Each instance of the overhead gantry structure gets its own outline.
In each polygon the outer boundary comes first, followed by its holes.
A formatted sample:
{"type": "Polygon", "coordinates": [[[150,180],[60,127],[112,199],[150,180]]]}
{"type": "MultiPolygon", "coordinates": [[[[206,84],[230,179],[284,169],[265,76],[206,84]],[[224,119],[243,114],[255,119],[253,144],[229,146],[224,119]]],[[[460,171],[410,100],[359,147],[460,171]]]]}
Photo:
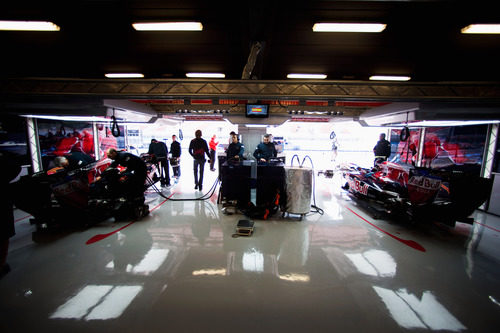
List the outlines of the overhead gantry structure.
{"type": "Polygon", "coordinates": [[[158,117],[178,116],[213,115],[220,117],[243,116],[245,103],[270,103],[271,118],[268,122],[273,123],[272,116],[304,118],[326,117],[332,120],[358,120],[369,117],[380,117],[412,113],[415,119],[429,118],[464,119],[500,119],[500,82],[456,82],[434,83],[350,81],[291,81],[227,80],[157,79],[90,80],[86,79],[24,78],[20,79],[5,79],[0,81],[1,105],[2,112],[17,113],[33,112],[37,113],[58,112],[62,114],[103,115],[103,111],[110,107],[118,108],[126,102],[125,109],[158,117]]]}

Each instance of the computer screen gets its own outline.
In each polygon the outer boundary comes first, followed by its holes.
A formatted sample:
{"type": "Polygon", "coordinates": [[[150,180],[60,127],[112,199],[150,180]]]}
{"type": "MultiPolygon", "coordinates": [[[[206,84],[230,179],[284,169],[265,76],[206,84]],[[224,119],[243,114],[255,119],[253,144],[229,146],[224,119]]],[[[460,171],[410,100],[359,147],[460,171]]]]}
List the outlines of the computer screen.
{"type": "Polygon", "coordinates": [[[246,116],[249,117],[260,118],[264,118],[269,116],[269,105],[265,104],[247,104],[246,107],[246,116]]]}

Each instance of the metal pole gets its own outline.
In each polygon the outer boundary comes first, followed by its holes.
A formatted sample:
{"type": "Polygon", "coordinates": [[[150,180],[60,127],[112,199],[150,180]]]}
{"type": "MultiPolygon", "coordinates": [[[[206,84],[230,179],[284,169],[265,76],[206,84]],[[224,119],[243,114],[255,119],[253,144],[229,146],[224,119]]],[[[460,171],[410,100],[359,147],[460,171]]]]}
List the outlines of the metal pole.
{"type": "Polygon", "coordinates": [[[26,121],[28,136],[28,144],[31,160],[32,168],[34,173],[42,171],[43,167],[41,161],[41,155],[40,151],[38,131],[36,119],[31,117],[27,117],[26,121]]]}
{"type": "Polygon", "coordinates": [[[483,160],[481,172],[481,176],[487,178],[491,177],[492,170],[495,154],[496,145],[499,129],[499,124],[490,124],[488,127],[488,131],[487,140],[485,144],[485,148],[483,154],[483,160]]]}
{"type": "Polygon", "coordinates": [[[97,127],[97,123],[94,122],[92,127],[93,129],[93,138],[94,144],[95,160],[99,160],[100,158],[100,151],[99,140],[98,135],[99,137],[99,132],[97,127]]]}
{"type": "Polygon", "coordinates": [[[424,126],[421,130],[420,134],[418,150],[417,157],[416,165],[417,167],[421,167],[422,165],[423,153],[424,149],[425,139],[426,128],[424,126]]]}
{"type": "MultiPolygon", "coordinates": [[[[481,169],[481,176],[485,178],[490,178],[492,173],[492,169],[495,155],[496,144],[498,135],[499,128],[499,124],[489,124],[488,127],[487,136],[484,149],[483,156],[483,161],[481,169]]],[[[479,209],[485,210],[489,209],[490,199],[489,197],[488,200],[479,207],[479,209]]]]}

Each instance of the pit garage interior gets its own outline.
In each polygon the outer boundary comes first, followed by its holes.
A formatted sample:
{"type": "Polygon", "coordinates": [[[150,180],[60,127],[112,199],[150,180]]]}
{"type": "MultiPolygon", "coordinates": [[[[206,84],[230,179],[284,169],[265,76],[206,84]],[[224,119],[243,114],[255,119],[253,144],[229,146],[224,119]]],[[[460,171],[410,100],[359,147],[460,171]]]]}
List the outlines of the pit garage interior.
{"type": "MultiPolygon", "coordinates": [[[[460,29],[472,23],[500,23],[491,4],[466,4],[455,1],[375,1],[245,2],[240,5],[194,1],[107,1],[26,5],[10,3],[0,5],[0,20],[52,21],[61,28],[55,32],[0,31],[0,41],[7,46],[0,76],[0,150],[23,166],[15,181],[49,171],[55,156],[64,155],[76,146],[90,155],[96,164],[106,160],[105,151],[109,146],[138,155],[146,153],[153,137],[170,145],[175,134],[181,144],[180,177],[175,180],[170,167],[171,186],[150,185],[144,195],[150,212],[146,217],[107,218],[88,224],[75,223],[80,212],[76,209],[53,225],[37,224],[33,215],[14,206],[15,235],[9,239],[7,262],[11,270],[0,278],[0,331],[5,332],[50,331],[166,332],[231,331],[254,332],[334,332],[496,332],[500,319],[500,146],[499,139],[500,107],[500,38],[498,34],[461,34],[460,29]],[[451,223],[429,217],[416,220],[373,209],[372,202],[346,191],[344,175],[356,166],[372,169],[374,160],[373,148],[382,132],[392,144],[389,162],[408,168],[467,170],[474,176],[491,180],[487,193],[476,193],[471,183],[469,196],[485,198],[466,220],[451,223]],[[261,189],[223,177],[234,170],[222,164],[232,131],[238,133],[248,162],[266,132],[272,135],[284,171],[299,169],[311,177],[307,214],[294,214],[281,204],[275,214],[250,216],[223,195],[223,186],[244,190],[255,205],[261,189]],[[193,160],[187,149],[198,128],[207,142],[216,134],[218,158],[213,172],[206,162],[202,191],[194,189],[193,160]],[[312,32],[314,22],[386,22],[387,28],[379,34],[312,32]],[[201,21],[203,31],[161,32],[134,31],[132,22],[173,21],[201,21]],[[254,229],[250,236],[235,235],[239,220],[253,220],[254,229]],[[246,115],[248,105],[268,106],[269,116],[254,118],[246,115]],[[409,81],[369,81],[371,75],[410,76],[409,81]],[[325,79],[289,79],[288,73],[327,74],[325,79]],[[188,72],[225,73],[223,78],[186,78],[188,72]],[[142,78],[106,78],[105,73],[144,73],[142,78]],[[82,27],[92,18],[93,26],[82,27]]],[[[10,198],[5,190],[1,200],[10,198]]]]}

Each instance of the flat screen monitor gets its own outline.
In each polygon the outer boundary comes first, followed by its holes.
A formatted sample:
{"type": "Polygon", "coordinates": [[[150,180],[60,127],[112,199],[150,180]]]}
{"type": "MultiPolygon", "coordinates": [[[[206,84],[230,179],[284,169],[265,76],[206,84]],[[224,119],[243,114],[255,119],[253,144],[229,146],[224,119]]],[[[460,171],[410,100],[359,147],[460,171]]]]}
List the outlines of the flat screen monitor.
{"type": "Polygon", "coordinates": [[[246,107],[246,115],[247,117],[258,118],[265,118],[269,116],[269,105],[265,104],[247,104],[246,107]]]}

